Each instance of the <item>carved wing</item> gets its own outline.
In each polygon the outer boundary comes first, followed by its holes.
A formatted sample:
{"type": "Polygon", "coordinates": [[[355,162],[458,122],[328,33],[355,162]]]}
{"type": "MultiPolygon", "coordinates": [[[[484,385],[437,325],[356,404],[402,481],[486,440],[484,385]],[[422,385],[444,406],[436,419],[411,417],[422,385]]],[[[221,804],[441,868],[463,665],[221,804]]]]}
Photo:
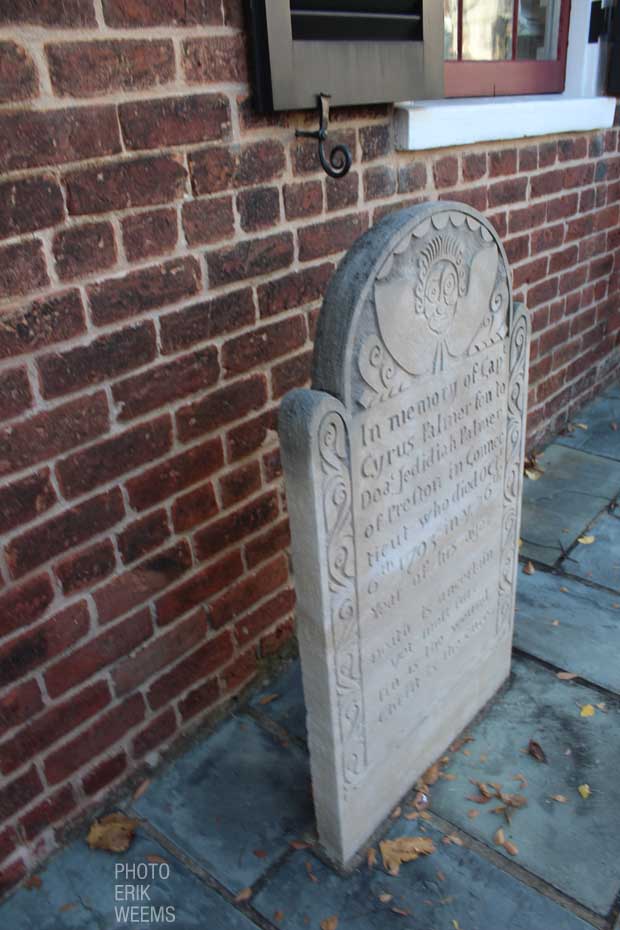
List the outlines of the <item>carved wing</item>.
{"type": "Polygon", "coordinates": [[[490,303],[496,280],[499,260],[499,254],[495,243],[480,249],[473,258],[469,275],[469,286],[466,295],[460,299],[454,321],[446,337],[447,348],[452,356],[459,357],[467,352],[478,333],[485,318],[490,312],[490,303]]]}

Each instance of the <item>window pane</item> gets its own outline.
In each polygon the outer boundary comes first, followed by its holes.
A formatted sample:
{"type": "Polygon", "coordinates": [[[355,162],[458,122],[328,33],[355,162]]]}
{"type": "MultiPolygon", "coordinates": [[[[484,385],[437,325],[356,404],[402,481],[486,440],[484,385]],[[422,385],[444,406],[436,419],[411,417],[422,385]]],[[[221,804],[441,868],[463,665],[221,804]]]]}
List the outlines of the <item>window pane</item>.
{"type": "Polygon", "coordinates": [[[462,54],[463,59],[484,60],[503,60],[512,58],[512,38],[513,0],[463,0],[463,31],[462,54]]]}
{"type": "Polygon", "coordinates": [[[458,55],[458,0],[444,0],[444,59],[456,59],[458,55]]]}
{"type": "Polygon", "coordinates": [[[519,0],[519,5],[517,39],[517,59],[552,60],[557,59],[558,47],[559,15],[561,5],[560,0],[519,0]]]}

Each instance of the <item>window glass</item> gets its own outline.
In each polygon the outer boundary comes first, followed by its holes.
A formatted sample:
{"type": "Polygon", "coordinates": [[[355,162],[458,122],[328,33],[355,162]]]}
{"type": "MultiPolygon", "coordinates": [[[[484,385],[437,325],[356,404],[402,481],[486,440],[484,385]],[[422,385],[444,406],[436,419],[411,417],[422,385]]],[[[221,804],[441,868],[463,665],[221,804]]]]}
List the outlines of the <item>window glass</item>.
{"type": "Polygon", "coordinates": [[[458,55],[458,0],[444,0],[444,57],[446,60],[457,59],[458,55]]]}
{"type": "Polygon", "coordinates": [[[467,60],[504,60],[512,58],[513,0],[463,0],[463,14],[462,59],[467,60]]]}
{"type": "Polygon", "coordinates": [[[516,58],[520,59],[537,60],[552,60],[556,58],[558,49],[559,15],[560,5],[559,0],[519,0],[516,58]]]}

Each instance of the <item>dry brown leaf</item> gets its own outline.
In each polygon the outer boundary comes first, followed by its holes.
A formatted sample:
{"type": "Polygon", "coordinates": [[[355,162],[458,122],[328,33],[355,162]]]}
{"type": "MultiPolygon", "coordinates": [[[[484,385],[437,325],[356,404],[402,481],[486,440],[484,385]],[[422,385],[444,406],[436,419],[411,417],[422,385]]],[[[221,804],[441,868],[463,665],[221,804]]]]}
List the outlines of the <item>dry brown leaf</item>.
{"type": "Polygon", "coordinates": [[[469,800],[474,803],[482,805],[486,804],[490,801],[492,796],[486,796],[481,794],[477,795],[467,796],[466,800],[469,800]]]}
{"type": "Polygon", "coordinates": [[[583,545],[589,545],[595,542],[595,535],[584,535],[579,537],[578,538],[578,542],[583,545]]]}
{"type": "Polygon", "coordinates": [[[579,429],[585,431],[589,430],[588,429],[588,425],[584,423],[575,423],[574,426],[579,429]]]}
{"type": "Polygon", "coordinates": [[[29,890],[37,890],[41,888],[42,884],[42,879],[37,875],[31,875],[24,883],[24,887],[29,890]]]}
{"type": "Polygon", "coordinates": [[[457,775],[453,773],[449,773],[441,772],[440,777],[445,780],[452,781],[456,779],[457,775]]]}
{"type": "Polygon", "coordinates": [[[530,739],[527,749],[528,754],[541,763],[547,763],[546,755],[540,744],[536,740],[530,739]]]}
{"type": "Polygon", "coordinates": [[[147,862],[158,864],[167,864],[167,860],[160,856],[155,854],[151,854],[146,856],[147,862]]]}
{"type": "Polygon", "coordinates": [[[401,864],[407,862],[416,860],[421,855],[429,855],[435,851],[434,842],[428,837],[401,837],[393,840],[383,840],[379,844],[384,867],[389,873],[395,876],[399,874],[401,864]]]}
{"type": "Polygon", "coordinates": [[[422,820],[426,820],[427,821],[431,820],[431,814],[427,811],[421,811],[419,816],[422,820]]]}
{"type": "Polygon", "coordinates": [[[279,697],[280,694],[274,693],[263,696],[258,702],[259,705],[263,706],[267,705],[279,697]]]}
{"type": "Polygon", "coordinates": [[[78,906],[78,902],[68,902],[60,907],[59,910],[60,913],[65,913],[70,911],[74,909],[78,906]]]}
{"type": "Polygon", "coordinates": [[[441,772],[440,767],[438,763],[435,763],[431,766],[430,766],[422,776],[422,780],[426,785],[430,786],[434,785],[437,781],[439,777],[441,772]]]}
{"type": "Polygon", "coordinates": [[[250,899],[252,897],[253,891],[251,887],[246,887],[240,891],[234,899],[236,903],[240,903],[250,899]]]}
{"type": "Polygon", "coordinates": [[[442,841],[444,844],[449,845],[451,844],[459,846],[463,846],[463,841],[458,835],[453,833],[445,836],[442,841]]]}
{"type": "Polygon", "coordinates": [[[617,422],[611,422],[610,425],[611,430],[613,431],[617,431],[619,427],[617,422]]]}
{"type": "Polygon", "coordinates": [[[580,714],[581,717],[590,717],[594,716],[595,712],[594,706],[590,704],[586,704],[581,707],[580,714]]]}
{"type": "Polygon", "coordinates": [[[418,791],[414,799],[413,804],[417,811],[421,811],[428,807],[429,802],[429,798],[427,794],[422,791],[418,791]]]}
{"type": "Polygon", "coordinates": [[[559,803],[567,803],[568,799],[566,796],[560,794],[556,794],[551,796],[551,799],[559,803]]]}
{"type": "Polygon", "coordinates": [[[305,866],[309,879],[314,883],[318,883],[318,877],[314,874],[313,869],[313,865],[311,861],[306,861],[305,866]]]}
{"type": "Polygon", "coordinates": [[[588,799],[591,794],[591,790],[588,784],[583,784],[578,786],[578,791],[583,799],[588,799]]]}
{"type": "Polygon", "coordinates": [[[284,918],[284,912],[277,910],[278,911],[274,912],[273,919],[278,923],[280,923],[284,918]]]}
{"type": "Polygon", "coordinates": [[[300,850],[309,848],[311,844],[305,841],[299,840],[292,840],[289,845],[296,850],[300,850]]]}
{"type": "Polygon", "coordinates": [[[377,855],[376,850],[372,847],[367,849],[366,857],[368,868],[371,869],[376,865],[377,859],[377,855]]]}
{"type": "Polygon", "coordinates": [[[557,679],[569,681],[574,679],[578,677],[578,673],[566,672],[558,672],[556,675],[557,679]]]}
{"type": "Polygon", "coordinates": [[[466,744],[474,741],[473,737],[467,735],[459,738],[452,743],[449,748],[450,752],[456,753],[466,744]]]}
{"type": "Polygon", "coordinates": [[[437,879],[441,882],[445,881],[445,875],[441,870],[437,870],[437,879]]]}
{"type": "Polygon", "coordinates": [[[515,844],[510,841],[506,840],[503,845],[503,847],[510,855],[514,856],[518,856],[518,848],[515,844]]]}
{"type": "Polygon", "coordinates": [[[267,851],[266,851],[262,849],[257,849],[253,851],[254,856],[260,859],[265,859],[268,855],[267,851]]]}
{"type": "Polygon", "coordinates": [[[520,773],[517,773],[514,777],[513,775],[513,780],[519,781],[521,784],[522,788],[526,788],[528,786],[528,782],[524,775],[520,773]]]}
{"type": "Polygon", "coordinates": [[[569,589],[567,587],[563,586],[562,585],[559,589],[560,592],[565,593],[569,593],[569,589]]]}
{"type": "Polygon", "coordinates": [[[397,806],[392,812],[390,816],[392,820],[393,819],[397,819],[401,816],[402,810],[401,806],[397,806]]]}
{"type": "Polygon", "coordinates": [[[144,779],[140,784],[135,791],[133,795],[133,800],[138,800],[148,789],[150,785],[151,781],[150,779],[144,779]]]}
{"type": "Polygon", "coordinates": [[[380,893],[378,900],[382,903],[387,903],[392,900],[393,897],[394,896],[388,893],[382,893],[381,895],[380,893]]]}
{"type": "Polygon", "coordinates": [[[102,849],[111,852],[125,852],[129,847],[140,820],[130,818],[120,812],[116,812],[94,821],[91,826],[87,838],[87,843],[92,848],[102,849]]]}
{"type": "Polygon", "coordinates": [[[528,575],[533,575],[536,571],[535,567],[531,561],[528,561],[524,567],[523,572],[528,575]]]}
{"type": "Polygon", "coordinates": [[[408,813],[404,815],[406,820],[411,821],[417,819],[419,816],[418,812],[414,811],[408,813]]]}
{"type": "Polygon", "coordinates": [[[333,915],[320,922],[320,926],[321,930],[337,930],[338,924],[338,917],[335,915],[333,915]]]}
{"type": "Polygon", "coordinates": [[[473,820],[479,816],[480,812],[479,810],[472,809],[467,812],[467,814],[468,818],[473,820]]]}
{"type": "Polygon", "coordinates": [[[493,839],[494,843],[498,845],[503,846],[505,842],[505,835],[503,829],[499,828],[496,832],[493,839]]]}
{"type": "Polygon", "coordinates": [[[398,915],[403,916],[410,916],[410,911],[409,911],[405,909],[394,906],[391,909],[392,912],[398,915]]]}
{"type": "Polygon", "coordinates": [[[551,621],[551,625],[554,627],[559,627],[560,625],[560,621],[556,619],[551,621]]]}

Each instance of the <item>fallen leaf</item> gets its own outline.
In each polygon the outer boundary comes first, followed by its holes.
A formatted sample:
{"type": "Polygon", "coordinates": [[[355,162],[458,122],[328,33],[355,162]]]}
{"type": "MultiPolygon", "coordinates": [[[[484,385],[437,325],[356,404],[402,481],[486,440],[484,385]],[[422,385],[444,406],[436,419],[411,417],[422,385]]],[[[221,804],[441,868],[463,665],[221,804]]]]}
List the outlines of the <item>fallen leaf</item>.
{"type": "Polygon", "coordinates": [[[283,912],[279,910],[275,912],[274,913],[273,917],[276,922],[279,923],[284,919],[284,912],[283,912]]]}
{"type": "Polygon", "coordinates": [[[375,849],[371,847],[367,849],[367,854],[366,856],[368,868],[371,869],[376,865],[377,859],[377,854],[375,849]]]}
{"type": "Polygon", "coordinates": [[[420,815],[420,818],[427,821],[431,820],[431,816],[429,812],[427,811],[421,811],[419,817],[420,815]]]}
{"type": "Polygon", "coordinates": [[[24,883],[24,887],[29,890],[37,890],[41,888],[42,884],[42,879],[37,875],[31,875],[24,883]]]}
{"type": "Polygon", "coordinates": [[[569,589],[567,587],[563,586],[562,586],[558,589],[563,593],[569,593],[569,589]]]}
{"type": "Polygon", "coordinates": [[[556,794],[551,796],[551,799],[559,803],[567,803],[568,799],[566,796],[560,794],[556,794]]]}
{"type": "Polygon", "coordinates": [[[516,845],[510,841],[506,840],[503,845],[503,847],[510,855],[514,856],[518,856],[518,849],[516,845]]]}
{"type": "Polygon", "coordinates": [[[296,850],[300,850],[309,848],[311,844],[305,841],[299,840],[292,840],[289,845],[296,850]]]}
{"type": "Polygon", "coordinates": [[[591,790],[588,784],[583,784],[578,787],[578,791],[583,799],[588,799],[591,794],[591,790]]]}
{"type": "Polygon", "coordinates": [[[88,845],[92,848],[102,849],[111,852],[124,852],[129,848],[135,831],[139,823],[138,819],[129,818],[120,812],[116,812],[94,821],[90,828],[87,838],[88,845]]]}
{"type": "Polygon", "coordinates": [[[321,930],[336,930],[338,923],[338,917],[335,915],[333,915],[320,922],[320,926],[321,930]]]}
{"type": "Polygon", "coordinates": [[[595,715],[595,710],[594,706],[590,704],[586,704],[581,707],[580,714],[581,717],[591,717],[595,715]]]}
{"type": "Polygon", "coordinates": [[[403,916],[410,916],[410,911],[409,911],[405,909],[394,906],[391,909],[392,912],[398,915],[403,916]]]}
{"type": "Polygon", "coordinates": [[[250,899],[252,896],[253,892],[251,887],[246,887],[240,891],[234,899],[236,903],[240,903],[250,899]]]}
{"type": "Polygon", "coordinates": [[[531,480],[538,480],[542,476],[543,472],[537,469],[529,468],[525,468],[524,473],[527,478],[531,480]]]}
{"type": "Polygon", "coordinates": [[[158,864],[167,864],[167,860],[160,856],[155,854],[151,854],[146,856],[147,862],[158,864]]]}
{"type": "Polygon", "coordinates": [[[430,766],[422,776],[422,780],[426,785],[430,786],[434,785],[437,781],[439,777],[441,772],[440,767],[438,763],[434,763],[431,767],[430,766]]]}
{"type": "Polygon", "coordinates": [[[138,800],[148,789],[152,780],[146,779],[142,781],[135,791],[133,795],[133,800],[138,800]]]}
{"type": "Polygon", "coordinates": [[[458,752],[465,744],[475,741],[473,737],[467,735],[459,738],[452,743],[449,748],[450,752],[454,753],[458,752]]]}
{"type": "Polygon", "coordinates": [[[445,780],[452,781],[456,779],[457,775],[453,773],[449,773],[441,772],[440,777],[445,780]]]}
{"type": "Polygon", "coordinates": [[[313,870],[313,866],[311,861],[306,861],[305,866],[309,879],[314,883],[318,883],[318,877],[314,874],[313,870]]]}
{"type": "Polygon", "coordinates": [[[461,930],[458,920],[454,919],[452,919],[452,924],[454,928],[454,930],[461,930]]]}
{"type": "Polygon", "coordinates": [[[419,791],[416,795],[414,799],[414,807],[419,811],[423,810],[428,806],[429,802],[429,797],[425,792],[419,791]]]}
{"type": "Polygon", "coordinates": [[[560,625],[560,621],[556,619],[551,622],[551,625],[554,627],[559,627],[560,625]]]}
{"type": "Polygon", "coordinates": [[[610,425],[611,430],[616,431],[618,430],[618,423],[614,422],[611,422],[610,425]]]}
{"type": "Polygon", "coordinates": [[[417,819],[419,816],[418,812],[413,811],[415,812],[410,812],[404,815],[406,820],[411,821],[417,819]]]}
{"type": "Polygon", "coordinates": [[[279,697],[280,694],[274,693],[263,696],[258,702],[259,705],[264,706],[270,703],[279,697]]]}
{"type": "Polygon", "coordinates": [[[471,756],[471,751],[467,749],[463,749],[463,755],[467,757],[471,756]]]}
{"type": "Polygon", "coordinates": [[[536,571],[535,567],[531,561],[528,561],[524,567],[523,572],[528,575],[533,575],[536,571]]]}
{"type": "Polygon", "coordinates": [[[435,851],[434,842],[428,837],[401,837],[393,840],[384,840],[379,843],[384,866],[387,871],[394,876],[398,875],[402,863],[416,860],[421,855],[429,855],[435,851]]]}
{"type": "Polygon", "coordinates": [[[528,781],[523,774],[519,773],[517,773],[514,777],[513,775],[513,780],[519,781],[522,787],[522,788],[526,788],[528,785],[528,781]]]}
{"type": "Polygon", "coordinates": [[[494,843],[498,845],[503,846],[505,839],[505,835],[503,829],[499,828],[496,832],[493,838],[494,843]]]}
{"type": "Polygon", "coordinates": [[[579,429],[586,431],[588,430],[588,425],[584,423],[575,423],[574,426],[579,429]]]}
{"type": "Polygon", "coordinates": [[[578,673],[566,672],[558,672],[556,675],[557,679],[569,681],[574,679],[578,677],[578,673]]]}
{"type": "Polygon", "coordinates": [[[595,535],[585,535],[578,537],[577,541],[583,545],[589,545],[595,542],[595,535]]]}
{"type": "Polygon", "coordinates": [[[76,902],[68,902],[60,907],[59,910],[60,913],[65,913],[70,911],[74,909],[78,906],[76,902]]]}
{"type": "Polygon", "coordinates": [[[547,763],[546,755],[540,744],[536,740],[530,739],[527,749],[528,754],[541,763],[547,763]]]}
{"type": "Polygon", "coordinates": [[[391,819],[397,819],[401,816],[402,810],[403,809],[399,806],[392,811],[391,816],[390,814],[391,819]]]}
{"type": "Polygon", "coordinates": [[[597,708],[603,712],[606,712],[606,703],[604,702],[600,702],[595,705],[596,707],[597,708]]]}
{"type": "Polygon", "coordinates": [[[480,812],[479,810],[471,809],[467,812],[467,814],[468,818],[473,820],[479,816],[480,812]]]}
{"type": "Polygon", "coordinates": [[[448,845],[452,844],[461,847],[463,846],[463,840],[457,835],[453,833],[445,836],[442,841],[444,844],[448,845]]]}
{"type": "Polygon", "coordinates": [[[393,896],[393,895],[386,893],[381,893],[378,898],[381,903],[387,903],[392,900],[393,896]]]}
{"type": "Polygon", "coordinates": [[[262,859],[266,858],[268,854],[265,850],[261,849],[257,849],[253,851],[254,856],[260,859],[262,859]]]}
{"type": "Polygon", "coordinates": [[[445,874],[440,870],[438,870],[436,874],[437,874],[437,879],[442,882],[445,881],[445,874]]]}

